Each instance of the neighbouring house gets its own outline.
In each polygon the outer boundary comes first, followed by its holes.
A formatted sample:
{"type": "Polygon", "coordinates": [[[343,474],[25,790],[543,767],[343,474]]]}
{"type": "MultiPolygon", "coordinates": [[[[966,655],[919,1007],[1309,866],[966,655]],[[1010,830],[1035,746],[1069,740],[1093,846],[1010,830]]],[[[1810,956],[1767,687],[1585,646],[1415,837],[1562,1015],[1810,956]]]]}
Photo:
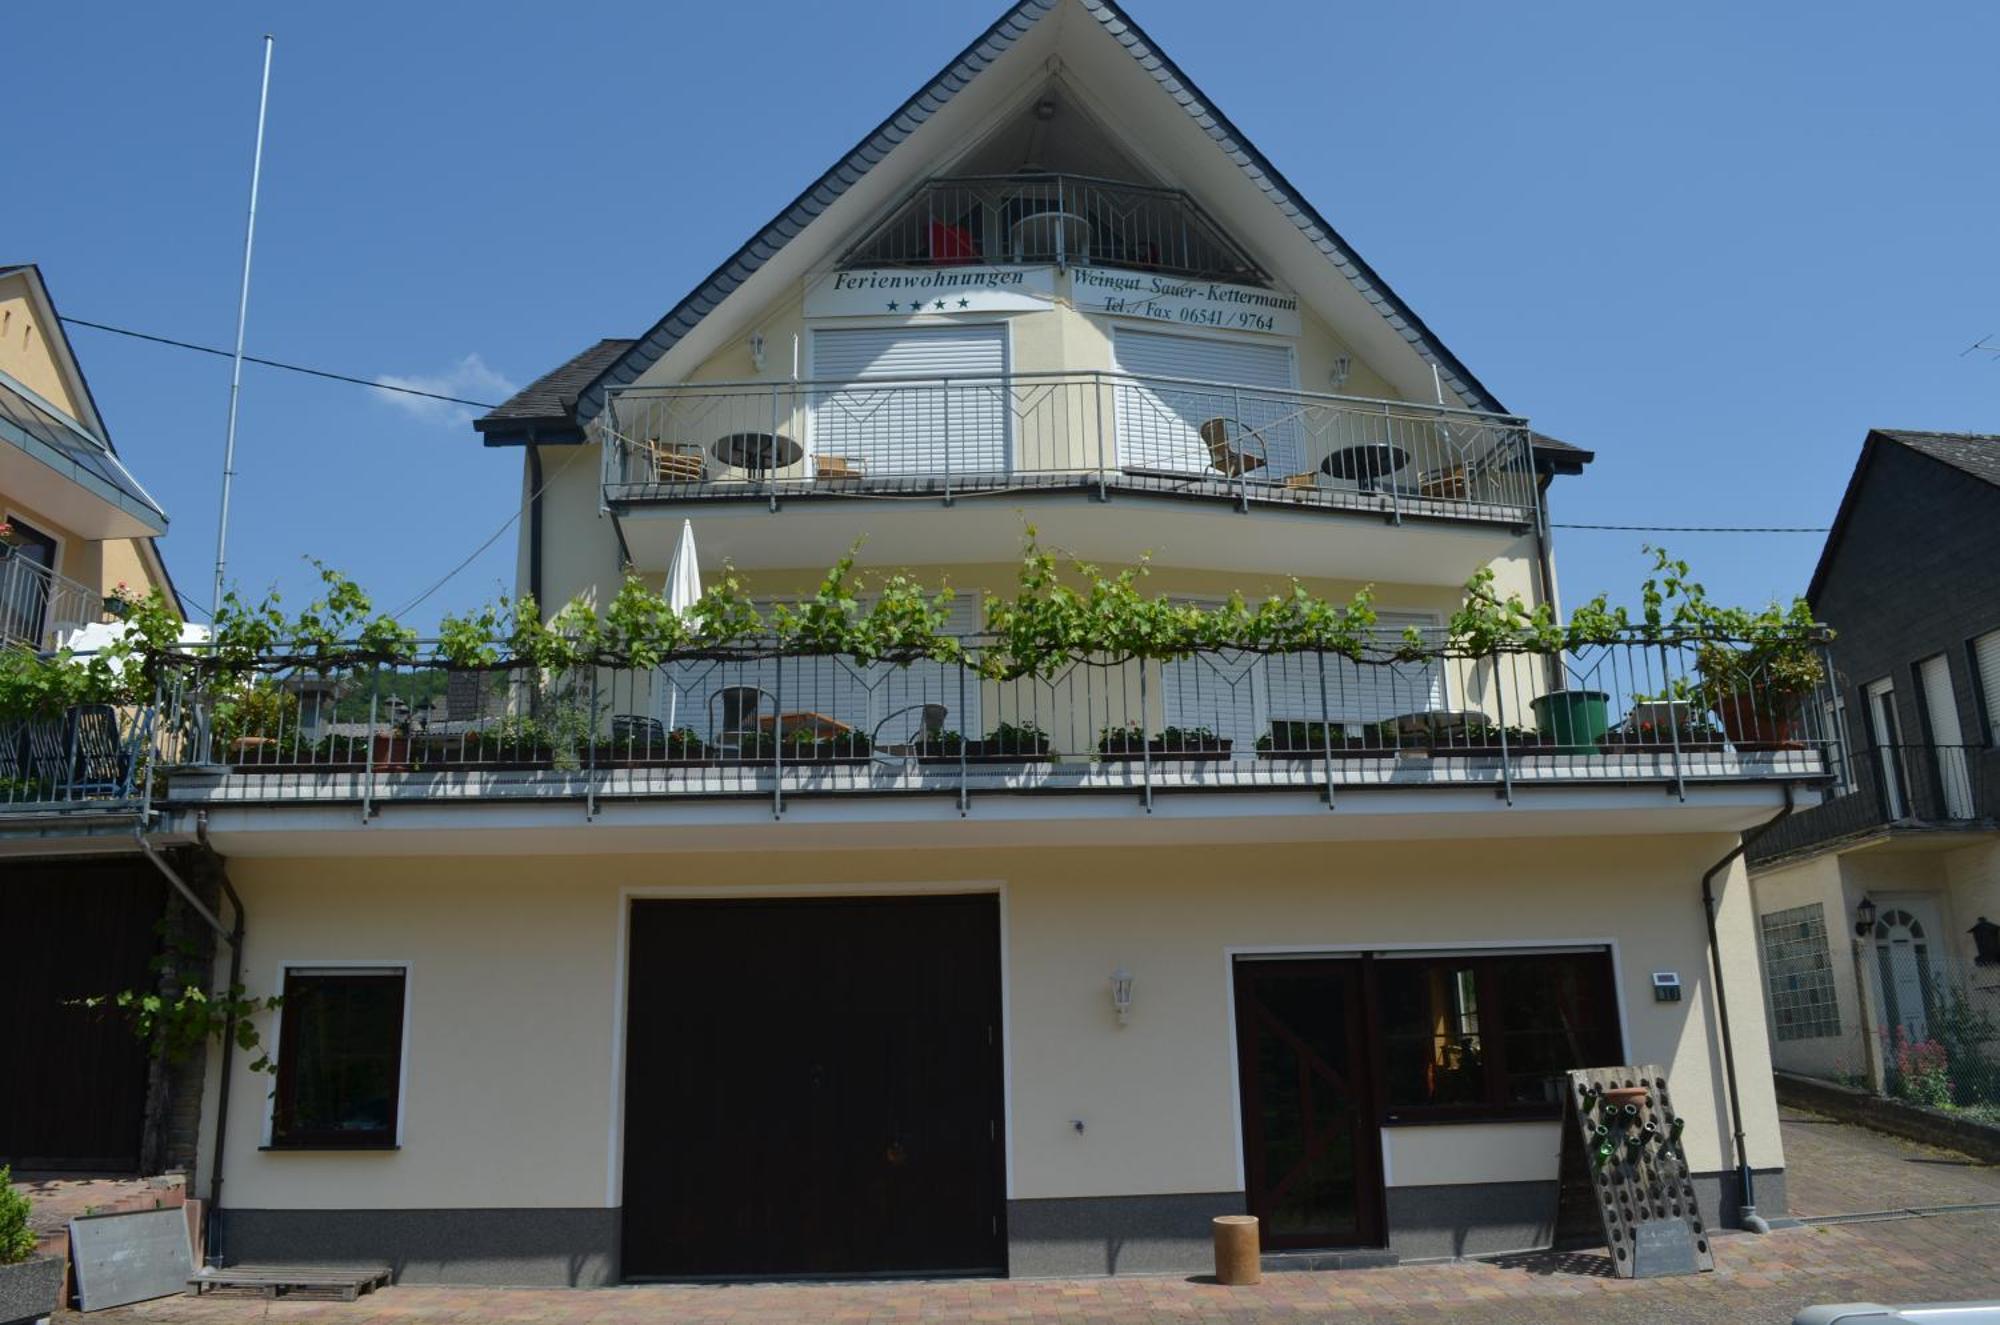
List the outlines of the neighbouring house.
{"type": "Polygon", "coordinates": [[[406,1279],[597,1285],[651,1278],[930,1274],[1037,1275],[1205,1269],[1213,1215],[1255,1212],[1268,1249],[1350,1264],[1544,1246],[1555,1216],[1565,1068],[1659,1063],[1681,1110],[1694,1190],[1715,1227],[1784,1210],[1784,1178],[1742,835],[1825,785],[1830,757],[1816,702],[1773,738],[1729,738],[1688,702],[1696,662],[1682,646],[1620,637],[1571,650],[1453,651],[1442,641],[1475,573],[1531,604],[1555,602],[1547,495],[1592,459],[1513,414],[1121,9],[1107,0],[1021,0],[639,337],[599,340],[477,423],[485,444],[523,468],[518,585],[544,607],[612,600],[628,571],[660,587],[690,531],[711,590],[726,566],[766,606],[809,595],[838,556],[958,587],[949,623],[973,660],[996,657],[978,595],[1013,592],[1026,523],[1046,545],[1117,571],[1147,561],[1146,590],[1197,605],[1304,589],[1336,603],[1373,583],[1379,618],[1365,656],[1204,646],[1175,657],[1097,652],[1039,672],[970,665],[946,649],[891,661],[770,641],[660,662],[275,662],[258,695],[268,720],[171,732],[151,841],[213,847],[246,927],[233,957],[251,993],[285,1000],[259,1021],[277,1076],[216,1067],[196,1184],[221,1206],[214,1245],[231,1261],[388,1261],[406,1279]]]}
{"type": "Polygon", "coordinates": [[[1812,1076],[1895,1087],[1899,1046],[1937,1044],[1948,1054],[1958,1103],[2000,1105],[2000,880],[2000,574],[2000,436],[1877,429],[1868,433],[1811,582],[1809,597],[1817,617],[1833,627],[1838,686],[1824,717],[1846,729],[1848,752],[1825,803],[1802,811],[1753,843],[1751,854],[1776,1067],[1812,1076]]]}
{"type": "MultiPolygon", "coordinates": [[[[7,959],[0,963],[0,1004],[9,1010],[8,1054],[28,1088],[0,1090],[0,1161],[21,1170],[159,1171],[192,1163],[199,1096],[198,1069],[154,1064],[125,1024],[74,1006],[73,999],[150,987],[159,977],[151,965],[183,918],[158,870],[137,855],[133,833],[143,819],[134,778],[149,715],[89,704],[30,716],[0,714],[0,935],[6,936],[7,959]]],[[[0,266],[0,649],[44,653],[61,648],[155,589],[177,600],[155,540],[167,530],[167,517],[118,456],[38,266],[0,266]]]]}

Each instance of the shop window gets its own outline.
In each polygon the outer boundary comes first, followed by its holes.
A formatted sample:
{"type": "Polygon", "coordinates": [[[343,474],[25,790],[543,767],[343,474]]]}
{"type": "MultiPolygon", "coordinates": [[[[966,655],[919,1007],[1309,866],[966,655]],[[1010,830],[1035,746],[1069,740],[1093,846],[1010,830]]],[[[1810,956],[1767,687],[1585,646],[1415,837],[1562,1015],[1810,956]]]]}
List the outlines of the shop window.
{"type": "Polygon", "coordinates": [[[1621,1053],[1610,959],[1603,951],[1447,957],[1385,957],[1374,963],[1385,1095],[1391,1120],[1456,1116],[1553,1116],[1560,1111],[1565,1073],[1570,1069],[1616,1065],[1621,1053]]]}
{"type": "Polygon", "coordinates": [[[285,971],[277,1056],[278,1068],[270,1144],[275,1148],[387,1148],[398,1144],[406,973],[403,968],[294,968],[285,971]]]}

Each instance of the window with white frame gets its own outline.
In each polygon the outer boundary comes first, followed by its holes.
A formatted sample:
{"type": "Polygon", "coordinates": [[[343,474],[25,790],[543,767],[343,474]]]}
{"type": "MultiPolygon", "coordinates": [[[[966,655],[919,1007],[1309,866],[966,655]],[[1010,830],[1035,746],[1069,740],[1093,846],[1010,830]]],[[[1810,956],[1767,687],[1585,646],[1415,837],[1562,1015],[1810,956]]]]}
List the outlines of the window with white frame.
{"type": "Polygon", "coordinates": [[[380,1149],[398,1145],[407,973],[404,966],[290,966],[284,970],[270,1136],[272,1148],[331,1149],[380,1149]]]}
{"type": "Polygon", "coordinates": [[[1838,1036],[1841,1031],[1823,903],[1814,903],[1762,915],[1760,922],[1767,990],[1777,1039],[1784,1041],[1838,1036]]]}
{"type": "Polygon", "coordinates": [[[1970,643],[1969,649],[1973,666],[1972,670],[1979,693],[1985,729],[1986,744],[2000,747],[2000,629],[1976,637],[1970,643]]]}

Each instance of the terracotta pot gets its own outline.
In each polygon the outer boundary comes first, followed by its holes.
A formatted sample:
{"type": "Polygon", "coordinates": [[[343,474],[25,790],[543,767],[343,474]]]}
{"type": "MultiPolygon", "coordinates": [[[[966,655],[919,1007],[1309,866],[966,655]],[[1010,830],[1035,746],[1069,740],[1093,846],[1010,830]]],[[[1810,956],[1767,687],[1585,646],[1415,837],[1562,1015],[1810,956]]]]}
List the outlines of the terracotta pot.
{"type": "Polygon", "coordinates": [[[409,764],[411,744],[408,736],[401,733],[378,732],[373,735],[371,762],[376,769],[390,769],[409,764]]]}
{"type": "Polygon", "coordinates": [[[1803,745],[1797,738],[1795,717],[1790,711],[1781,716],[1770,711],[1777,707],[1796,708],[1796,699],[1780,705],[1771,703],[1760,690],[1728,694],[1717,700],[1713,710],[1720,721],[1731,744],[1743,751],[1799,750],[1803,745]]]}

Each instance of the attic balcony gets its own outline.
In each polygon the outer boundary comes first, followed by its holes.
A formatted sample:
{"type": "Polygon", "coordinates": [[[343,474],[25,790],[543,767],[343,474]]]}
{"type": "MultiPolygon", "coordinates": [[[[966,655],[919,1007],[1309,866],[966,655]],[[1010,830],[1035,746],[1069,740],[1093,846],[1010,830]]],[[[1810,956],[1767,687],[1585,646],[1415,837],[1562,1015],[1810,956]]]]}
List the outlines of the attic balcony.
{"type": "Polygon", "coordinates": [[[1002,176],[939,177],[921,186],[895,213],[845,256],[843,267],[860,268],[996,265],[1066,266],[1094,264],[1189,278],[1267,284],[1266,274],[1184,193],[1177,190],[1070,174],[1022,173],[1002,176]]]}
{"type": "Polygon", "coordinates": [[[604,502],[638,568],[663,570],[683,517],[695,520],[704,549],[745,568],[817,564],[856,533],[858,505],[899,506],[904,514],[867,523],[871,552],[901,563],[1011,559],[1017,549],[1023,506],[1067,549],[1114,562],[1151,547],[1165,563],[1251,570],[1339,561],[1354,577],[1454,585],[1541,523],[1541,489],[1531,432],[1524,418],[1438,406],[1104,371],[987,376],[724,382],[626,388],[612,393],[602,417],[604,502]],[[1262,516],[1255,538],[1244,538],[1243,516],[1262,516]]]}

